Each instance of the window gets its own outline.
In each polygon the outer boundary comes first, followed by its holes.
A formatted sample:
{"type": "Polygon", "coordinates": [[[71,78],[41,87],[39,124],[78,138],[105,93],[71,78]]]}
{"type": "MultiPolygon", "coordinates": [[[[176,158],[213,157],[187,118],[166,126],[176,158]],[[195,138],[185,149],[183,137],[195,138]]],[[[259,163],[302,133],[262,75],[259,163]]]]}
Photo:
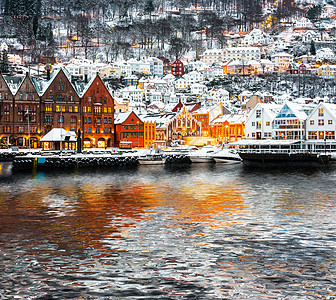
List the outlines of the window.
{"type": "Polygon", "coordinates": [[[73,111],[73,107],[71,106],[69,106],[69,112],[72,112],[73,111]]]}
{"type": "Polygon", "coordinates": [[[99,128],[96,128],[95,130],[95,134],[96,132],[97,134],[101,132],[100,131],[99,128]]]}
{"type": "Polygon", "coordinates": [[[105,97],[103,99],[105,105],[107,102],[107,98],[105,97]]]}
{"type": "Polygon", "coordinates": [[[108,113],[111,113],[112,112],[112,108],[110,106],[108,109],[108,113]]]}
{"type": "Polygon", "coordinates": [[[99,97],[99,103],[102,103],[102,97],[99,97]]]}
{"type": "Polygon", "coordinates": [[[64,116],[58,116],[58,123],[64,123],[64,116]]]}
{"type": "Polygon", "coordinates": [[[314,120],[310,120],[310,125],[314,125],[314,120]]]}
{"type": "Polygon", "coordinates": [[[99,126],[101,123],[101,118],[96,118],[96,122],[99,126]]]}
{"type": "Polygon", "coordinates": [[[24,133],[24,126],[18,126],[17,131],[20,133],[24,133]]]}
{"type": "Polygon", "coordinates": [[[91,113],[91,107],[88,107],[87,109],[88,113],[91,113]]]}
{"type": "Polygon", "coordinates": [[[72,123],[77,123],[77,117],[75,116],[71,116],[70,121],[72,123]]]}
{"type": "Polygon", "coordinates": [[[107,124],[107,118],[105,116],[104,120],[104,124],[107,124]]]}
{"type": "Polygon", "coordinates": [[[109,122],[107,123],[112,124],[112,119],[113,118],[109,117],[109,122]]]}
{"type": "Polygon", "coordinates": [[[91,124],[91,117],[88,117],[88,124],[91,124]]]}
{"type": "Polygon", "coordinates": [[[91,133],[91,127],[88,127],[88,133],[91,133]]]}
{"type": "Polygon", "coordinates": [[[83,111],[85,114],[87,110],[85,106],[83,107],[83,111]]]}
{"type": "Polygon", "coordinates": [[[255,122],[252,122],[252,126],[255,126],[255,122]]]}
{"type": "Polygon", "coordinates": [[[255,137],[255,133],[252,133],[252,137],[255,137]]]}
{"type": "Polygon", "coordinates": [[[129,128],[129,126],[127,125],[122,125],[122,130],[128,130],[129,128]]]}
{"type": "Polygon", "coordinates": [[[58,104],[56,107],[56,112],[59,112],[60,110],[60,106],[58,104]]]}
{"type": "Polygon", "coordinates": [[[78,106],[75,106],[74,108],[74,112],[78,112],[78,106]]]}
{"type": "Polygon", "coordinates": [[[328,124],[331,125],[333,124],[332,120],[328,120],[328,124]]]}
{"type": "Polygon", "coordinates": [[[256,118],[260,118],[261,116],[261,110],[256,110],[256,118]]]}
{"type": "Polygon", "coordinates": [[[88,102],[91,103],[92,102],[91,97],[88,97],[88,102]]]}
{"type": "Polygon", "coordinates": [[[318,121],[318,125],[321,126],[325,125],[324,124],[324,120],[323,119],[319,119],[318,121]]]}
{"type": "Polygon", "coordinates": [[[61,106],[62,113],[63,112],[67,111],[65,110],[65,106],[61,106]]]}
{"type": "Polygon", "coordinates": [[[319,108],[318,111],[318,116],[324,116],[324,109],[323,108],[319,108]]]}
{"type": "Polygon", "coordinates": [[[104,113],[107,113],[107,107],[104,107],[104,113]]]}
{"type": "Polygon", "coordinates": [[[270,122],[268,120],[266,123],[266,126],[270,126],[270,122]]]}

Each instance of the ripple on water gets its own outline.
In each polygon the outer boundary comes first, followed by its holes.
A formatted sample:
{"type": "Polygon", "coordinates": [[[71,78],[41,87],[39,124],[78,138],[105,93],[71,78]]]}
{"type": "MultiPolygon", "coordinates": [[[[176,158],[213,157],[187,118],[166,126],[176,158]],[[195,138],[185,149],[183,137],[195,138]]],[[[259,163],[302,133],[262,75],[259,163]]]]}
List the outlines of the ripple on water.
{"type": "Polygon", "coordinates": [[[178,169],[163,167],[140,168],[126,171],[61,173],[49,174],[23,174],[12,176],[8,174],[0,179],[0,291],[0,298],[80,299],[84,298],[177,299],[189,298],[193,299],[324,299],[336,293],[335,232],[336,227],[335,212],[336,191],[334,170],[247,170],[241,166],[233,167],[219,165],[193,166],[178,169]]]}

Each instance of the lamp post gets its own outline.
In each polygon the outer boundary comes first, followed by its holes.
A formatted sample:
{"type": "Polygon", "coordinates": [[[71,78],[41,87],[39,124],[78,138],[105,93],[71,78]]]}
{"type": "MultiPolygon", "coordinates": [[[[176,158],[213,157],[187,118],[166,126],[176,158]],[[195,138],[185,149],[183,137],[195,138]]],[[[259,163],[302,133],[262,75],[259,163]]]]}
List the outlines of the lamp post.
{"type": "Polygon", "coordinates": [[[137,121],[137,145],[139,149],[139,121],[137,121]]]}

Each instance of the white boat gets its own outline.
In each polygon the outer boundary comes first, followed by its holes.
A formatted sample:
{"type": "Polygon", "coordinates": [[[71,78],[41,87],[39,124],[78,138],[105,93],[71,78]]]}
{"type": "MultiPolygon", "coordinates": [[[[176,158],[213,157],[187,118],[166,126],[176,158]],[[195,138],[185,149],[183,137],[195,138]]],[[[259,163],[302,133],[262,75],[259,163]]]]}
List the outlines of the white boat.
{"type": "Polygon", "coordinates": [[[204,146],[203,148],[191,151],[190,150],[189,157],[193,164],[194,163],[205,163],[214,162],[213,155],[219,151],[220,150],[216,147],[212,146],[204,146]]]}
{"type": "Polygon", "coordinates": [[[216,163],[223,163],[230,164],[241,163],[242,161],[242,160],[238,153],[235,149],[232,149],[224,148],[213,155],[213,159],[214,159],[216,163]]]}
{"type": "Polygon", "coordinates": [[[154,149],[156,150],[151,150],[146,154],[138,157],[138,160],[139,164],[144,165],[161,165],[165,163],[166,159],[166,158],[161,150],[162,149],[154,149]]]}

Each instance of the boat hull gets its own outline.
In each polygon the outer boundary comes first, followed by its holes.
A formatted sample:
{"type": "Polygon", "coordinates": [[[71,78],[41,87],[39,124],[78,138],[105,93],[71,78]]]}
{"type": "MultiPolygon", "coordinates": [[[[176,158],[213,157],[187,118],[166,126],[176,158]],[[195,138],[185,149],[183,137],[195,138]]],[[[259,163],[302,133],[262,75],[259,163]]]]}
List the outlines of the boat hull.
{"type": "Polygon", "coordinates": [[[213,159],[214,159],[216,163],[235,164],[238,164],[242,162],[243,161],[239,158],[223,157],[213,157],[213,159]]]}
{"type": "Polygon", "coordinates": [[[192,163],[210,163],[214,162],[214,159],[211,157],[194,156],[193,156],[191,156],[189,157],[192,163]]]}
{"type": "Polygon", "coordinates": [[[160,165],[165,164],[165,159],[159,160],[153,160],[139,159],[138,162],[139,160],[139,164],[144,165],[160,165]]]}
{"type": "Polygon", "coordinates": [[[300,166],[319,165],[324,164],[329,162],[328,156],[320,155],[307,152],[305,153],[247,153],[241,152],[243,153],[239,153],[240,157],[243,159],[243,163],[247,165],[254,165],[258,166],[262,165],[267,166],[300,166]]]}

